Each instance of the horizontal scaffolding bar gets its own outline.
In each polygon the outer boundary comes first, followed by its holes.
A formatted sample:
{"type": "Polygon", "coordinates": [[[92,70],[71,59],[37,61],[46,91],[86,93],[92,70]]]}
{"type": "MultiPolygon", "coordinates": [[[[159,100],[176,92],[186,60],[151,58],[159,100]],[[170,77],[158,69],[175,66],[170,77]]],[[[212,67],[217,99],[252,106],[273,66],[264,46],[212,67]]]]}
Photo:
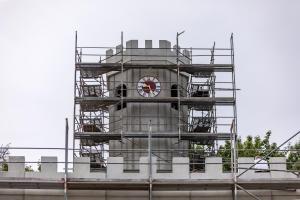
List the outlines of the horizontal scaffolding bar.
{"type": "MultiPolygon", "coordinates": [[[[152,179],[153,191],[187,191],[216,190],[231,190],[235,183],[232,179],[214,180],[200,180],[178,179],[172,180],[152,179]]],[[[68,190],[148,190],[149,184],[148,179],[126,180],[118,180],[114,179],[110,180],[91,179],[83,178],[78,179],[74,178],[68,178],[68,190]]],[[[19,179],[21,178],[11,179],[0,179],[0,188],[21,189],[64,189],[64,180],[46,180],[29,178],[19,179]]],[[[238,180],[237,183],[238,184],[245,189],[254,190],[262,189],[279,190],[300,189],[300,181],[296,179],[258,179],[256,180],[238,180]]]]}
{"type": "MultiPolygon", "coordinates": [[[[231,97],[181,97],[179,100],[178,97],[159,97],[153,98],[131,97],[123,97],[123,102],[126,103],[176,103],[180,100],[181,105],[205,106],[220,105],[234,105],[235,103],[235,99],[231,97]]],[[[76,97],[75,99],[75,103],[79,103],[85,107],[88,107],[89,105],[94,106],[92,105],[99,106],[108,106],[119,103],[122,99],[119,97],[76,97]]]]}
{"type": "MultiPolygon", "coordinates": [[[[231,134],[229,133],[196,133],[198,132],[188,133],[182,132],[181,135],[181,139],[184,140],[198,141],[221,140],[229,140],[231,134]]],[[[79,133],[75,133],[74,136],[75,139],[92,139],[97,141],[99,140],[103,141],[116,140],[120,140],[121,138],[121,133],[114,133],[86,132],[83,132],[79,133]]],[[[124,132],[122,137],[129,138],[148,138],[148,133],[146,132],[140,132],[136,133],[132,132],[124,132]]],[[[152,138],[178,138],[178,134],[177,132],[169,133],[164,132],[160,133],[154,133],[156,132],[152,133],[152,138]]]]}
{"type": "MultiPolygon", "coordinates": [[[[175,69],[180,68],[178,69],[182,72],[186,72],[192,74],[194,74],[200,72],[232,72],[233,70],[233,65],[231,64],[183,64],[179,65],[173,64],[154,64],[132,63],[125,63],[123,64],[124,70],[131,69],[140,69],[144,68],[161,69],[175,69]]],[[[92,63],[76,63],[76,69],[80,70],[79,69],[87,71],[93,71],[95,74],[100,75],[107,73],[111,71],[121,71],[121,63],[98,63],[94,62],[92,63]]]]}

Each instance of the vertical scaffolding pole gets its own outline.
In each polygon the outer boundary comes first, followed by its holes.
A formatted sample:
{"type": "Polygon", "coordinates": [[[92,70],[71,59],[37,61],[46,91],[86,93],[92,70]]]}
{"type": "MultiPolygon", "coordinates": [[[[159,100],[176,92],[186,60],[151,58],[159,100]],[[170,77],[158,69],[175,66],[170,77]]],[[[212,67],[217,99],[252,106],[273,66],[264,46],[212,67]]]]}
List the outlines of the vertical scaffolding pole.
{"type": "Polygon", "coordinates": [[[75,130],[76,114],[76,88],[77,68],[76,64],[77,62],[77,31],[75,31],[75,48],[74,63],[75,67],[74,72],[74,98],[73,113],[74,117],[73,115],[73,153],[72,151],[73,156],[73,160],[74,160],[75,154],[75,130]]]}
{"type": "Polygon", "coordinates": [[[123,61],[123,30],[121,33],[121,96],[120,94],[121,102],[121,111],[120,109],[121,115],[120,113],[121,121],[121,148],[123,151],[123,94],[124,90],[123,86],[124,82],[123,74],[124,70],[123,61]]]}
{"type": "Polygon", "coordinates": [[[176,57],[177,73],[177,89],[178,105],[178,136],[179,142],[181,139],[181,115],[180,94],[181,89],[180,86],[180,78],[179,61],[179,36],[185,32],[183,31],[179,33],[177,31],[176,38],[176,57]]]}
{"type": "Polygon", "coordinates": [[[148,130],[148,159],[149,169],[148,167],[149,173],[149,200],[152,200],[152,145],[151,147],[152,143],[152,126],[151,121],[150,119],[148,130]]]}
{"type": "Polygon", "coordinates": [[[68,118],[64,119],[66,120],[65,135],[65,167],[64,174],[65,172],[64,177],[64,199],[67,200],[68,198],[67,192],[68,184],[67,186],[68,176],[68,133],[69,129],[68,122],[68,118]]]}
{"type": "Polygon", "coordinates": [[[238,165],[237,161],[238,157],[237,152],[237,143],[236,145],[237,139],[237,119],[236,100],[236,93],[235,74],[234,55],[234,48],[233,37],[233,33],[232,33],[230,38],[231,54],[232,73],[232,81],[233,97],[234,101],[233,110],[234,114],[233,127],[233,131],[232,135],[233,141],[233,152],[232,150],[233,156],[233,167],[234,185],[234,200],[237,200],[237,178],[237,173],[238,165]]]}

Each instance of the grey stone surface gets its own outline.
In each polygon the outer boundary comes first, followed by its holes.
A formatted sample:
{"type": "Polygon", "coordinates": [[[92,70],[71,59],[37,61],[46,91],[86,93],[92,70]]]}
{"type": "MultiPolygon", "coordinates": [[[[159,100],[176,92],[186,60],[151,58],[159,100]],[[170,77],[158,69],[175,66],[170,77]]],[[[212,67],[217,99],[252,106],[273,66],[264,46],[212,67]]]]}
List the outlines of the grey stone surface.
{"type": "MultiPolygon", "coordinates": [[[[107,171],[95,172],[90,172],[90,161],[88,157],[79,157],[74,160],[74,171],[67,174],[71,178],[88,178],[111,179],[144,179],[149,177],[149,158],[146,156],[142,156],[137,163],[137,170],[131,171],[127,171],[123,157],[109,157],[107,165],[107,171]]],[[[222,158],[218,157],[207,157],[205,160],[205,172],[189,172],[189,157],[173,157],[171,165],[172,167],[170,171],[159,172],[157,157],[152,156],[152,170],[153,178],[160,179],[218,179],[223,180],[232,178],[231,173],[223,172],[222,165],[222,158]]],[[[41,172],[25,172],[25,167],[24,163],[18,163],[26,161],[24,156],[10,156],[9,161],[17,163],[9,163],[9,171],[0,173],[0,178],[14,177],[23,178],[37,177],[47,179],[63,178],[63,172],[57,172],[57,163],[43,163],[41,172]]],[[[300,181],[299,177],[293,173],[281,171],[271,171],[274,170],[285,170],[286,168],[285,157],[274,157],[270,159],[270,172],[257,173],[255,170],[250,170],[240,177],[243,179],[249,180],[260,179],[295,179],[300,181]]],[[[239,167],[247,168],[254,162],[254,158],[243,157],[239,159],[239,167]]],[[[57,157],[42,157],[42,161],[46,162],[57,161],[57,157]]],[[[246,169],[240,170],[239,173],[243,172],[246,169]]]]}
{"type": "MultiPolygon", "coordinates": [[[[109,108],[109,114],[110,126],[110,131],[115,132],[125,131],[134,132],[148,132],[148,125],[151,120],[153,132],[178,132],[178,111],[171,107],[171,103],[127,103],[125,108],[118,110],[116,105],[109,108]],[[123,120],[120,119],[123,115],[123,120]]],[[[137,92],[137,84],[142,77],[151,76],[157,78],[161,85],[161,90],[157,97],[171,97],[171,86],[177,83],[177,72],[172,70],[160,69],[131,69],[124,71],[123,75],[118,72],[108,74],[108,82],[109,96],[116,96],[116,89],[121,83],[122,78],[127,90],[127,97],[144,98],[137,92]]],[[[158,64],[165,64],[176,63],[176,52],[170,49],[172,44],[166,40],[159,40],[159,48],[147,49],[134,49],[139,47],[138,40],[131,40],[126,42],[126,49],[124,52],[124,63],[158,64]]],[[[109,142],[110,149],[124,149],[128,150],[137,149],[147,149],[148,144],[147,139],[125,139],[121,142],[117,140],[109,142]]],[[[177,142],[177,139],[152,139],[152,148],[157,150],[164,149],[188,149],[188,141],[177,142]]],[[[124,157],[124,161],[128,164],[124,167],[129,170],[138,170],[138,166],[134,163],[139,161],[140,157],[145,156],[145,153],[138,152],[132,153],[115,151],[109,155],[111,157],[120,155],[124,157]]],[[[159,157],[157,168],[163,170],[171,170],[172,167],[167,160],[172,160],[171,153],[159,152],[155,154],[159,157]]],[[[184,88],[188,88],[188,75],[181,73],[179,79],[180,85],[184,88]]],[[[183,120],[187,121],[188,110],[186,106],[181,106],[183,120]]],[[[118,61],[119,56],[112,56],[105,62],[112,63],[118,61]]],[[[146,40],[144,45],[148,48],[152,48],[152,40],[146,40]]],[[[182,56],[179,58],[186,63],[190,63],[186,57],[182,56]]],[[[186,90],[181,95],[187,96],[186,90]]],[[[181,127],[182,130],[186,130],[188,127],[181,127]]],[[[121,48],[117,48],[118,53],[121,48]]],[[[111,55],[110,51],[107,55],[111,55]]],[[[187,54],[186,50],[184,53],[187,54]]],[[[174,156],[179,156],[175,154],[174,156]]]]}
{"type": "MultiPolygon", "coordinates": [[[[67,175],[71,178],[76,178],[89,180],[118,180],[122,179],[141,180],[147,180],[149,176],[149,172],[148,157],[141,157],[139,161],[139,170],[135,172],[131,171],[124,171],[123,157],[110,157],[108,163],[107,172],[90,172],[89,163],[89,158],[76,158],[75,162],[81,162],[74,165],[74,172],[71,172],[67,175]]],[[[153,156],[152,161],[153,165],[152,169],[153,179],[162,180],[170,180],[174,179],[191,180],[231,180],[231,174],[222,172],[222,159],[218,157],[212,157],[206,158],[205,172],[201,173],[189,173],[189,158],[185,157],[173,157],[172,162],[172,171],[162,173],[157,170],[157,158],[153,156]]],[[[44,163],[41,172],[28,172],[24,173],[25,164],[21,163],[9,163],[9,172],[0,172],[0,179],[33,178],[38,178],[41,180],[60,180],[64,177],[63,173],[55,172],[57,168],[55,163],[44,163]]],[[[74,191],[68,191],[69,199],[74,200],[86,200],[103,199],[107,200],[124,199],[148,199],[148,191],[122,191],[76,190],[74,191]]],[[[63,190],[59,190],[7,189],[0,189],[0,200],[14,200],[18,199],[27,200],[48,200],[63,200],[63,190]]],[[[161,199],[165,200],[172,199],[215,199],[226,200],[232,199],[230,191],[153,191],[153,199],[161,199]]],[[[263,199],[283,200],[281,199],[292,200],[300,198],[300,190],[280,191],[261,190],[259,191],[250,191],[263,199]]],[[[264,174],[252,172],[241,177],[244,180],[259,180],[259,179],[280,181],[281,180],[300,180],[296,175],[286,172],[275,173],[271,171],[264,174]]],[[[270,158],[270,170],[274,169],[281,170],[286,169],[285,158],[270,158]]],[[[247,167],[255,160],[252,158],[239,158],[240,166],[247,167]]],[[[21,156],[11,157],[8,160],[15,162],[24,162],[25,158],[21,156]]],[[[240,199],[250,200],[252,197],[247,196],[244,192],[239,191],[238,195],[240,199]]],[[[41,161],[52,161],[56,162],[57,158],[53,157],[43,157],[41,161]]]]}

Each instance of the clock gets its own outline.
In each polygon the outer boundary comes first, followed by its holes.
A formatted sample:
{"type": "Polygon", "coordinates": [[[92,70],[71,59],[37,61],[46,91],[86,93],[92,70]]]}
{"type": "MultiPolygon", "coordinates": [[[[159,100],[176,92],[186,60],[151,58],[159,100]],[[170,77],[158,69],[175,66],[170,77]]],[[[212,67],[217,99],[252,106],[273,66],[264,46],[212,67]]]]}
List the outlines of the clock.
{"type": "Polygon", "coordinates": [[[137,86],[137,90],[140,95],[144,97],[153,97],[157,96],[160,92],[161,90],[161,86],[157,78],[150,76],[146,76],[142,78],[141,78],[138,83],[137,86]]]}

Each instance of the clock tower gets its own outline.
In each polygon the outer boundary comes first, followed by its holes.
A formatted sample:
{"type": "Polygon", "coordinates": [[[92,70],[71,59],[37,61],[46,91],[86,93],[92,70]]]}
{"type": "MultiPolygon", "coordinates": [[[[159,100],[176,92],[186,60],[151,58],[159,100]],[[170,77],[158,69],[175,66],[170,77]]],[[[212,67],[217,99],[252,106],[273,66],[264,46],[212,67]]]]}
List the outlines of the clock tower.
{"type": "Polygon", "coordinates": [[[178,41],[172,46],[168,40],[159,40],[159,46],[152,45],[151,39],[139,44],[137,40],[131,40],[124,43],[121,38],[121,45],[114,47],[76,47],[74,126],[74,147],[79,147],[79,153],[74,152],[74,156],[87,157],[91,158],[91,170],[97,170],[107,168],[107,158],[116,159],[122,159],[124,171],[138,171],[140,166],[140,158],[145,157],[153,157],[156,161],[157,171],[165,172],[172,170],[172,160],[181,157],[189,158],[190,171],[204,170],[204,160],[206,156],[214,155],[218,140],[229,140],[233,138],[236,128],[235,87],[233,64],[233,50],[224,48],[216,49],[214,44],[212,48],[179,48],[178,41]],[[220,55],[228,55],[229,64],[215,64],[215,50],[221,51],[220,55]],[[103,50],[100,54],[94,52],[103,50]]]}
{"type": "MultiPolygon", "coordinates": [[[[147,152],[140,152],[136,149],[148,149],[148,138],[144,136],[149,134],[150,126],[153,135],[173,134],[178,136],[178,131],[187,131],[187,126],[182,126],[188,119],[188,110],[186,105],[178,106],[178,90],[181,97],[187,97],[187,91],[189,78],[188,74],[183,72],[178,74],[176,70],[162,67],[167,64],[171,64],[176,65],[176,45],[172,50],[170,41],[160,40],[158,48],[153,48],[150,40],[145,40],[145,48],[140,48],[137,40],[131,40],[126,42],[126,47],[123,56],[112,56],[112,50],[107,50],[107,62],[123,62],[124,65],[129,64],[137,66],[129,69],[125,68],[123,72],[117,71],[108,73],[107,78],[108,88],[110,97],[122,97],[121,101],[117,104],[113,105],[109,107],[109,129],[113,132],[120,132],[125,136],[120,140],[109,140],[109,149],[112,150],[109,156],[124,156],[125,169],[130,170],[137,170],[138,165],[134,163],[142,156],[147,156],[147,152]],[[136,138],[130,138],[130,135],[136,135],[136,138]],[[172,102],[167,100],[175,98],[172,102]],[[178,117],[180,114],[180,122],[178,117]]],[[[166,149],[188,149],[188,141],[179,141],[178,138],[161,138],[152,138],[152,148],[157,150],[157,154],[158,170],[171,170],[170,160],[175,156],[179,156],[178,152],[173,155],[169,152],[165,152],[166,149]]],[[[186,49],[180,56],[184,63],[189,64],[189,53],[186,49]]]]}

